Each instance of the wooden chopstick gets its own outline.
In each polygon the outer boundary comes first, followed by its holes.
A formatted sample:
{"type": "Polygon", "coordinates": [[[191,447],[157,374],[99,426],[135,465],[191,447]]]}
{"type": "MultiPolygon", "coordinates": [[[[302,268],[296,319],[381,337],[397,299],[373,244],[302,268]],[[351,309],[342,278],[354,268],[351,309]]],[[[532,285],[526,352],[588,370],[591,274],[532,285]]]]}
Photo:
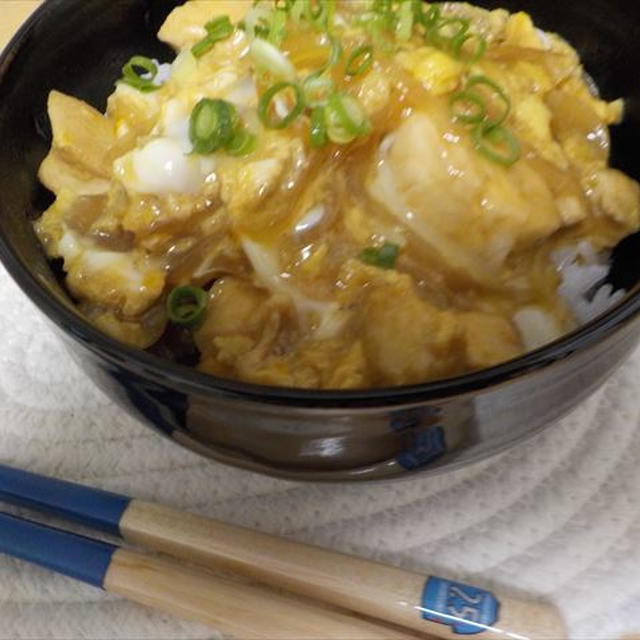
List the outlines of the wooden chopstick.
{"type": "Polygon", "coordinates": [[[0,512],[0,552],[34,563],[159,610],[211,626],[223,633],[245,640],[325,640],[333,638],[340,640],[416,640],[415,635],[341,612],[275,593],[267,589],[242,583],[185,567],[157,558],[0,512]]]}
{"type": "Polygon", "coordinates": [[[519,599],[473,586],[384,565],[234,526],[169,508],[0,466],[0,499],[24,506],[55,511],[57,515],[120,535],[129,542],[213,569],[229,571],[272,586],[411,630],[443,638],[451,638],[472,634],[479,638],[557,639],[566,638],[566,630],[558,611],[549,604],[519,599]]]}

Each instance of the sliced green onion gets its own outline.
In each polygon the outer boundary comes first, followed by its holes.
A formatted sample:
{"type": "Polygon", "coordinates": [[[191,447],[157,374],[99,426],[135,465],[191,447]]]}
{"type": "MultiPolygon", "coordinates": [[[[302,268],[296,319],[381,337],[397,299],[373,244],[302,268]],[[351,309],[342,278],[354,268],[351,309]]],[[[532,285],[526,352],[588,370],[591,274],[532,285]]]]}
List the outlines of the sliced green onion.
{"type": "Polygon", "coordinates": [[[277,80],[292,81],[296,78],[296,71],[293,65],[280,49],[265,40],[261,38],[255,38],[251,45],[249,52],[251,59],[258,70],[269,74],[277,80]]]}
{"type": "Polygon", "coordinates": [[[387,14],[391,12],[392,8],[392,0],[374,0],[372,10],[373,11],[380,14],[387,14]]]}
{"type": "Polygon", "coordinates": [[[441,19],[428,29],[426,37],[429,44],[434,44],[441,47],[451,45],[468,32],[470,25],[469,21],[461,18],[450,18],[446,19],[441,19]]]}
{"type": "Polygon", "coordinates": [[[158,73],[158,67],[156,63],[148,57],[140,56],[133,56],[122,68],[122,72],[123,76],[119,82],[129,85],[142,92],[152,92],[161,88],[153,83],[158,73]],[[137,69],[142,70],[143,74],[138,73],[137,69]]]}
{"type": "Polygon", "coordinates": [[[234,133],[232,138],[227,144],[225,148],[229,154],[235,157],[243,157],[252,153],[255,149],[257,145],[257,136],[242,128],[238,128],[234,133]]]}
{"type": "Polygon", "coordinates": [[[475,93],[466,91],[460,91],[452,95],[449,102],[454,120],[460,122],[467,124],[476,124],[481,122],[486,118],[487,112],[486,104],[482,98],[475,93]]]}
{"type": "MultiPolygon", "coordinates": [[[[420,23],[428,30],[435,26],[441,19],[441,7],[437,4],[433,4],[425,14],[422,10],[420,23]]],[[[422,5],[422,0],[419,0],[421,3],[422,5]]]]}
{"type": "Polygon", "coordinates": [[[205,98],[200,101],[193,110],[190,119],[189,137],[193,145],[193,152],[202,155],[211,153],[225,146],[231,142],[237,122],[237,117],[234,106],[223,100],[214,100],[205,98]]]}
{"type": "Polygon", "coordinates": [[[296,0],[274,0],[274,6],[276,10],[284,11],[288,14],[293,6],[296,2],[296,0]]]}
{"type": "Polygon", "coordinates": [[[311,107],[323,106],[326,104],[328,97],[332,92],[334,88],[334,82],[329,76],[317,76],[313,74],[304,81],[303,85],[305,100],[306,104],[311,107]]]}
{"type": "Polygon", "coordinates": [[[287,12],[276,8],[271,13],[269,19],[269,23],[267,39],[270,43],[276,46],[280,44],[284,40],[285,34],[285,28],[287,20],[287,12]]]}
{"type": "Polygon", "coordinates": [[[209,22],[204,26],[207,32],[206,36],[192,47],[191,52],[196,58],[200,58],[211,50],[217,42],[227,39],[234,32],[234,28],[228,16],[224,15],[209,22]]]}
{"type": "Polygon", "coordinates": [[[323,148],[328,142],[327,126],[326,122],[325,109],[321,107],[315,107],[312,111],[311,115],[310,134],[310,143],[312,148],[323,148]]]}
{"type": "Polygon", "coordinates": [[[327,34],[330,46],[330,51],[326,63],[312,74],[309,77],[322,75],[338,62],[341,57],[343,52],[340,40],[331,34],[327,34]]]}
{"type": "Polygon", "coordinates": [[[457,59],[467,64],[473,64],[479,61],[485,54],[487,47],[487,42],[485,38],[475,33],[471,34],[467,33],[455,39],[452,43],[452,47],[451,51],[453,56],[457,59]],[[472,52],[467,52],[466,44],[470,41],[475,42],[475,47],[472,52]]]}
{"type": "Polygon", "coordinates": [[[356,23],[361,25],[368,33],[371,40],[377,49],[386,53],[392,53],[395,49],[395,44],[390,41],[386,34],[390,33],[395,25],[393,12],[387,15],[375,13],[370,14],[357,18],[356,23]]]}
{"type": "Polygon", "coordinates": [[[320,31],[325,30],[330,30],[335,10],[335,0],[302,0],[305,7],[305,16],[313,28],[320,31]]]}
{"type": "Polygon", "coordinates": [[[267,37],[269,32],[269,20],[271,12],[269,9],[264,6],[253,6],[248,12],[245,17],[244,22],[245,31],[250,40],[253,40],[257,35],[267,37]]]}
{"type": "Polygon", "coordinates": [[[473,131],[473,140],[476,150],[492,161],[505,166],[509,167],[515,164],[520,157],[520,144],[513,134],[505,127],[486,121],[477,125],[473,131]]]}
{"type": "Polygon", "coordinates": [[[294,22],[299,23],[303,20],[306,10],[305,0],[294,0],[294,1],[289,11],[289,16],[294,22]]]}
{"type": "Polygon", "coordinates": [[[495,82],[486,76],[484,75],[475,75],[468,78],[465,88],[467,91],[473,87],[487,87],[491,90],[491,94],[499,99],[503,103],[504,108],[498,119],[491,119],[491,123],[496,126],[503,124],[509,115],[511,108],[511,101],[502,88],[495,82]]]}
{"type": "Polygon", "coordinates": [[[325,112],[327,127],[327,133],[330,140],[338,144],[347,144],[360,136],[365,135],[370,131],[370,124],[366,113],[358,100],[346,94],[340,93],[334,93],[329,97],[325,112]]]}
{"type": "Polygon", "coordinates": [[[409,41],[413,32],[413,29],[415,17],[415,3],[411,0],[405,0],[400,4],[397,13],[396,38],[402,42],[406,42],[409,41]]]}
{"type": "Polygon", "coordinates": [[[203,289],[191,286],[181,286],[173,289],[167,298],[166,307],[167,317],[172,324],[187,328],[197,328],[204,320],[208,304],[209,295],[203,289]]]}
{"type": "Polygon", "coordinates": [[[305,106],[304,95],[300,86],[292,82],[281,82],[272,86],[261,96],[258,106],[258,115],[264,126],[270,129],[284,129],[297,119],[303,113],[305,106]],[[293,90],[295,97],[295,104],[287,114],[281,118],[272,118],[269,114],[271,103],[278,94],[289,89],[293,90]]]}
{"type": "Polygon", "coordinates": [[[382,247],[368,247],[363,250],[359,257],[362,262],[385,269],[391,269],[395,266],[400,250],[398,246],[392,243],[385,243],[382,247]]]}
{"type": "Polygon", "coordinates": [[[370,45],[363,45],[358,47],[352,52],[347,61],[345,73],[349,76],[354,76],[362,74],[372,66],[374,57],[373,52],[373,47],[370,45]]]}

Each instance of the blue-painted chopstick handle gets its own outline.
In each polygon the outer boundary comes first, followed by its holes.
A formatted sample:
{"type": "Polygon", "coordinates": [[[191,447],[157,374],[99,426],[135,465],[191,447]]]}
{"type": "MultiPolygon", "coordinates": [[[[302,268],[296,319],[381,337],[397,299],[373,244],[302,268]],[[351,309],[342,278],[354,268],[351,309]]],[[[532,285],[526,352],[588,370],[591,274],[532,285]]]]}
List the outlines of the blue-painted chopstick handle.
{"type": "Polygon", "coordinates": [[[117,550],[116,546],[39,524],[0,512],[0,552],[32,563],[101,588],[113,554],[117,550]]]}
{"type": "Polygon", "coordinates": [[[0,500],[15,505],[55,514],[60,517],[74,521],[94,529],[98,529],[116,535],[120,535],[119,522],[132,498],[51,478],[0,465],[0,500]]]}

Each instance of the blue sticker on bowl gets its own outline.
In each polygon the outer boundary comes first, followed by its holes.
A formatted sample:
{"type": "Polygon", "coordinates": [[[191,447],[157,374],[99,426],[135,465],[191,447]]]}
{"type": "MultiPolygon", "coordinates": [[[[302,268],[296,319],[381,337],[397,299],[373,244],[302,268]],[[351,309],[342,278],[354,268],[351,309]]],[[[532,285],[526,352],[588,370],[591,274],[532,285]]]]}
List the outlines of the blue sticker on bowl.
{"type": "Polygon", "coordinates": [[[442,456],[446,451],[446,446],[444,430],[440,427],[431,427],[433,428],[423,429],[410,434],[409,443],[409,448],[396,456],[397,462],[405,469],[411,471],[419,469],[429,464],[442,456]]]}
{"type": "Polygon", "coordinates": [[[423,619],[449,626],[456,635],[470,635],[482,633],[489,627],[493,627],[498,620],[499,602],[492,593],[472,586],[435,577],[429,577],[423,590],[421,607],[423,619]]]}

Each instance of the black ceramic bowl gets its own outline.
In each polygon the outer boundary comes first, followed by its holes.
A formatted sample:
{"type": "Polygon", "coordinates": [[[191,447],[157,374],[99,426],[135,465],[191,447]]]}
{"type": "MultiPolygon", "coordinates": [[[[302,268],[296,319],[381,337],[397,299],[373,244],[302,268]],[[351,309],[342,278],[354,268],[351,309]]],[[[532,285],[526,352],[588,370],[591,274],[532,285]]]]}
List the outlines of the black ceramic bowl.
{"type": "MultiPolygon", "coordinates": [[[[629,297],[603,317],[546,348],[496,368],[445,381],[404,388],[342,392],[322,392],[263,387],[206,376],[120,344],[97,331],[78,314],[42,252],[30,224],[49,203],[50,196],[40,186],[35,174],[51,143],[45,104],[50,89],[60,89],[103,109],[123,63],[138,52],[170,61],[172,52],[156,40],[156,31],[177,0],[47,0],[10,44],[0,60],[0,260],[29,297],[58,328],[81,367],[103,389],[126,408],[169,437],[208,456],[230,464],[290,478],[319,480],[376,479],[464,464],[497,451],[545,427],[572,408],[607,378],[640,340],[638,238],[627,239],[614,253],[610,279],[631,291],[629,297]]],[[[640,179],[640,20],[640,4],[626,0],[584,0],[575,3],[552,0],[479,0],[478,5],[528,11],[540,27],[563,34],[578,50],[605,98],[627,98],[627,118],[613,133],[614,165],[640,179]]]]}

